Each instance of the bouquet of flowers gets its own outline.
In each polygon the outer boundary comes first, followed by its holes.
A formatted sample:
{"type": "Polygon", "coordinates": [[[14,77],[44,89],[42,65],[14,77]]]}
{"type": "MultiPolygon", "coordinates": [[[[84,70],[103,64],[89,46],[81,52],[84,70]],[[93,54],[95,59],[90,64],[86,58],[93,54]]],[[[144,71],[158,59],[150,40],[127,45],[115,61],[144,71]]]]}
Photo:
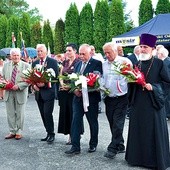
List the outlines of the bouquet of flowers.
{"type": "Polygon", "coordinates": [[[43,68],[45,67],[39,64],[38,64],[33,68],[31,69],[29,68],[23,71],[23,80],[29,84],[35,85],[37,83],[48,83],[48,87],[50,88],[51,86],[52,78],[54,78],[56,76],[54,70],[51,68],[47,69],[43,68]]]}
{"type": "Polygon", "coordinates": [[[86,76],[77,74],[75,73],[71,73],[73,74],[68,74],[59,76],[59,79],[66,80],[69,82],[67,84],[70,88],[70,92],[72,92],[76,89],[80,89],[81,91],[82,87],[82,83],[84,79],[86,80],[87,84],[87,86],[88,92],[99,91],[103,91],[106,96],[109,95],[110,91],[107,89],[101,86],[100,81],[100,75],[98,74],[92,73],[88,73],[86,76]]]}
{"type": "Polygon", "coordinates": [[[123,76],[126,77],[126,78],[129,83],[131,82],[135,82],[143,86],[146,84],[145,77],[143,73],[142,73],[136,65],[135,68],[133,68],[129,65],[131,64],[122,63],[124,64],[116,63],[116,64],[114,63],[115,68],[114,71],[123,76]]]}
{"type": "Polygon", "coordinates": [[[14,86],[12,82],[4,79],[2,77],[0,80],[0,89],[9,90],[14,86]]]}

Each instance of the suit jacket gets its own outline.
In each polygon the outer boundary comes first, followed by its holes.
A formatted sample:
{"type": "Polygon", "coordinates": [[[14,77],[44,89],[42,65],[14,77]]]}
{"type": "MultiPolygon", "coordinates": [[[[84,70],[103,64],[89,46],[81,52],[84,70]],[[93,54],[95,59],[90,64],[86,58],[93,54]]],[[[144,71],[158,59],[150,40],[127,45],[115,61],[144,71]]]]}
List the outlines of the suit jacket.
{"type": "MultiPolygon", "coordinates": [[[[18,63],[16,79],[16,83],[19,87],[20,90],[17,90],[16,93],[17,100],[19,104],[24,104],[26,102],[28,95],[28,88],[26,87],[30,86],[27,84],[29,83],[23,82],[22,77],[23,75],[22,74],[23,70],[27,70],[25,69],[30,68],[30,65],[28,63],[21,61],[18,63]]],[[[13,69],[13,65],[12,61],[11,61],[4,63],[3,71],[3,75],[4,79],[9,80],[11,80],[12,73],[13,69]]],[[[11,92],[10,90],[6,90],[5,92],[4,101],[8,101],[10,92],[11,92]]]]}
{"type": "Polygon", "coordinates": [[[133,54],[127,57],[127,59],[128,57],[131,61],[133,65],[133,66],[137,65],[138,61],[135,55],[136,54],[133,54]]]}
{"type": "MultiPolygon", "coordinates": [[[[50,100],[55,99],[56,95],[56,83],[52,83],[52,87],[50,89],[47,85],[47,84],[43,87],[41,87],[39,92],[35,92],[35,99],[38,100],[39,100],[39,95],[41,95],[42,99],[45,100],[50,100]]],[[[54,71],[56,75],[56,79],[57,81],[58,73],[58,64],[56,60],[52,58],[47,57],[44,65],[45,66],[45,70],[46,69],[52,68],[54,71]]],[[[36,60],[36,61],[32,63],[32,67],[34,68],[36,64],[39,64],[40,62],[40,60],[36,60]]]]}
{"type": "MultiPolygon", "coordinates": [[[[83,73],[83,75],[86,75],[88,73],[92,73],[96,71],[96,72],[100,72],[101,76],[103,74],[102,67],[102,62],[98,60],[96,60],[92,58],[91,58],[88,63],[83,73]]],[[[101,97],[100,92],[94,91],[96,92],[89,92],[89,103],[92,103],[101,101],[101,97]]],[[[74,73],[75,71],[75,73],[79,73],[81,68],[82,62],[78,62],[76,66],[75,67],[74,73]]]]}

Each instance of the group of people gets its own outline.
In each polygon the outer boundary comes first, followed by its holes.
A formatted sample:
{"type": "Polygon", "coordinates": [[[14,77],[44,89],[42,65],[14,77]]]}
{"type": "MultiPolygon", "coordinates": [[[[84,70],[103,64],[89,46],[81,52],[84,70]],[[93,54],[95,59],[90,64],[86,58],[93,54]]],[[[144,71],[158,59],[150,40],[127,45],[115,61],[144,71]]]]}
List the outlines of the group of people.
{"type": "MultiPolygon", "coordinates": [[[[106,116],[110,127],[111,135],[111,141],[107,148],[104,157],[111,159],[115,158],[117,154],[125,152],[125,158],[128,163],[133,166],[139,166],[156,169],[163,170],[167,169],[170,165],[169,138],[164,104],[166,100],[170,81],[169,69],[170,64],[152,55],[155,48],[156,40],[156,36],[149,34],[142,34],[140,38],[140,45],[133,50],[137,51],[140,47],[140,54],[135,62],[132,57],[127,57],[119,56],[117,45],[111,42],[104,43],[103,52],[106,58],[106,61],[95,60],[92,56],[92,46],[85,44],[80,45],[79,50],[79,57],[76,56],[77,48],[75,44],[67,44],[66,49],[67,58],[63,61],[60,70],[56,60],[47,56],[47,47],[43,44],[37,44],[37,50],[38,58],[31,66],[33,68],[38,64],[44,65],[44,67],[51,68],[55,71],[56,78],[60,75],[75,73],[85,75],[89,73],[98,73],[101,77],[101,85],[110,90],[109,95],[104,98],[106,116]],[[115,63],[122,64],[126,63],[133,67],[135,64],[145,76],[146,83],[143,86],[136,83],[129,84],[127,80],[124,76],[120,75],[115,72],[115,63]],[[126,148],[124,143],[123,132],[127,108],[130,108],[130,114],[128,136],[126,148]]],[[[90,136],[88,152],[91,153],[96,151],[98,144],[98,135],[99,131],[98,114],[99,103],[101,100],[101,95],[100,91],[88,92],[89,105],[85,110],[82,90],[76,88],[73,93],[69,92],[68,80],[63,80],[59,78],[59,84],[53,83],[50,88],[44,83],[38,83],[33,86],[37,103],[46,132],[46,136],[40,140],[52,143],[55,139],[53,115],[54,103],[57,92],[59,104],[59,114],[58,133],[62,133],[70,136],[67,143],[72,147],[64,153],[68,155],[74,155],[81,153],[81,136],[84,132],[83,116],[86,115],[90,130],[90,136]]],[[[10,51],[12,60],[4,65],[3,70],[3,75],[5,79],[10,80],[16,67],[17,71],[14,80],[14,85],[11,90],[6,90],[5,98],[8,122],[10,133],[4,138],[9,139],[13,138],[18,139],[22,138],[24,111],[27,98],[28,86],[27,82],[21,82],[21,75],[22,71],[30,66],[26,63],[20,60],[20,51],[15,48],[10,51]]]]}

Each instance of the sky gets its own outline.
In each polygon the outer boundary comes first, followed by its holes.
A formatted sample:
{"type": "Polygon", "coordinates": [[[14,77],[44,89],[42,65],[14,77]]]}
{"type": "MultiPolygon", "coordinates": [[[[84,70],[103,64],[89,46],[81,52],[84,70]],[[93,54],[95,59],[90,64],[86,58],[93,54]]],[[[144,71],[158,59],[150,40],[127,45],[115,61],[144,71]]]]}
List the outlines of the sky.
{"type": "MultiPolygon", "coordinates": [[[[69,8],[71,3],[75,2],[80,13],[85,4],[88,2],[92,5],[93,11],[94,11],[96,4],[97,0],[24,0],[29,4],[30,8],[31,9],[32,9],[36,7],[38,8],[40,13],[43,17],[43,21],[44,20],[50,19],[49,20],[52,25],[55,25],[56,21],[61,18],[64,22],[66,12],[69,8]]],[[[141,0],[126,0],[127,4],[126,9],[127,12],[131,11],[131,18],[134,22],[134,26],[138,26],[138,8],[141,2],[141,0]]],[[[159,0],[152,0],[153,7],[155,8],[158,1],[159,0]]]]}

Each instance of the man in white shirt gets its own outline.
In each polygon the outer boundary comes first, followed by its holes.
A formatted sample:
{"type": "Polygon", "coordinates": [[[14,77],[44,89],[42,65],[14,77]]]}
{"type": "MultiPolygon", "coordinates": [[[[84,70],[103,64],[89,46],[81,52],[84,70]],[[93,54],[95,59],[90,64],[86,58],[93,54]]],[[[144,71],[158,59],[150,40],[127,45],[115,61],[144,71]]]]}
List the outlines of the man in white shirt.
{"type": "Polygon", "coordinates": [[[102,84],[107,88],[110,90],[110,94],[104,99],[106,110],[106,115],[109,122],[110,128],[112,134],[112,138],[111,142],[107,148],[107,152],[103,156],[109,158],[113,158],[115,157],[117,153],[121,153],[125,152],[125,149],[123,135],[123,131],[125,119],[126,112],[128,104],[128,98],[127,94],[128,88],[127,80],[122,76],[117,74],[114,70],[116,66],[112,63],[121,63],[119,64],[126,63],[132,65],[131,61],[128,58],[124,57],[118,56],[118,53],[116,44],[109,42],[104,45],[103,48],[104,53],[107,59],[108,60],[103,63],[103,79],[102,84]]]}

